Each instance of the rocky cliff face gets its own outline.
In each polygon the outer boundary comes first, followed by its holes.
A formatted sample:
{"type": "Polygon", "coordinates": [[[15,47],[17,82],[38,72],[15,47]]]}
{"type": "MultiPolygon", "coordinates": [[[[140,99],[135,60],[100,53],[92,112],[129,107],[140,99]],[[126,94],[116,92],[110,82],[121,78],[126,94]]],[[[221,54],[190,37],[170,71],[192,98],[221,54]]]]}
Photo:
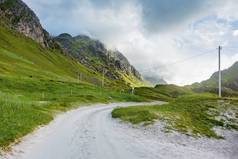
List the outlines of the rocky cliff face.
{"type": "Polygon", "coordinates": [[[118,51],[111,51],[106,49],[104,45],[104,44],[97,40],[94,40],[85,35],[81,35],[73,37],[70,35],[66,33],[64,33],[53,39],[58,42],[62,47],[68,55],[78,59],[81,63],[99,72],[103,72],[103,70],[106,70],[106,74],[109,78],[114,79],[118,79],[122,78],[120,73],[125,74],[129,76],[131,75],[135,77],[140,80],[142,80],[142,78],[139,72],[132,66],[124,55],[118,51]]]}
{"type": "Polygon", "coordinates": [[[113,51],[115,52],[110,52],[109,55],[113,60],[114,58],[115,64],[115,66],[119,69],[123,71],[128,74],[132,73],[134,75],[137,77],[140,77],[141,76],[137,70],[131,65],[127,59],[122,53],[118,51],[113,51]]]}
{"type": "Polygon", "coordinates": [[[49,47],[53,45],[53,42],[48,33],[48,32],[43,29],[38,18],[35,14],[25,3],[20,0],[0,0],[0,15],[1,19],[5,19],[8,26],[17,31],[22,33],[26,36],[29,37],[39,43],[43,46],[45,47],[49,47]]]}

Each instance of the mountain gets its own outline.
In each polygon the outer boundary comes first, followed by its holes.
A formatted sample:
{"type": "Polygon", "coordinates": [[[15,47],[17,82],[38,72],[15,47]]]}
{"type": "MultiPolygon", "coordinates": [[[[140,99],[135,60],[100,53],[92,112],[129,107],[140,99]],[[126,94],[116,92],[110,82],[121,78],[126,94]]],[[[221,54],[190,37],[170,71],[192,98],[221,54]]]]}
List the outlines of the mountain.
{"type": "MultiPolygon", "coordinates": [[[[238,62],[236,62],[230,67],[222,71],[222,91],[223,95],[238,95],[238,62]]],[[[191,86],[193,90],[200,92],[208,91],[211,92],[218,92],[218,72],[215,72],[209,79],[204,81],[200,83],[196,83],[191,86]]]]}
{"type": "Polygon", "coordinates": [[[105,73],[105,76],[112,80],[124,80],[129,82],[127,83],[134,83],[134,82],[138,83],[143,82],[142,77],[138,71],[131,65],[127,59],[122,53],[118,51],[114,51],[106,49],[105,45],[99,41],[84,35],[80,35],[73,37],[70,34],[64,33],[60,35],[54,38],[54,39],[63,49],[66,54],[76,59],[88,68],[89,68],[100,73],[105,73]]]}
{"type": "Polygon", "coordinates": [[[131,90],[130,85],[135,84],[139,80],[131,74],[136,75],[132,67],[129,67],[128,62],[121,54],[115,54],[114,60],[120,60],[117,64],[112,67],[108,64],[103,53],[106,53],[104,46],[99,42],[94,42],[87,37],[76,37],[80,39],[89,39],[83,41],[81,45],[76,44],[75,48],[80,48],[85,49],[85,56],[80,54],[80,57],[86,61],[81,60],[75,55],[71,54],[70,49],[62,48],[42,27],[39,20],[32,10],[24,3],[19,0],[0,0],[0,122],[0,153],[12,143],[16,142],[16,140],[33,131],[39,126],[49,123],[58,112],[66,111],[80,105],[86,105],[96,103],[116,102],[139,101],[147,100],[142,97],[128,93],[131,90]],[[103,75],[100,65],[104,65],[113,77],[103,75]],[[86,59],[91,57],[91,60],[86,59]],[[90,40],[92,42],[87,44],[90,40]]]}
{"type": "Polygon", "coordinates": [[[107,50],[101,42],[82,35],[74,37],[68,34],[61,34],[60,36],[53,38],[49,34],[42,26],[36,14],[21,0],[0,0],[0,49],[1,53],[0,72],[4,73],[12,74],[16,73],[30,77],[40,76],[44,73],[44,78],[50,78],[46,76],[47,72],[56,78],[65,78],[73,80],[80,80],[97,85],[101,85],[101,81],[104,80],[106,85],[110,86],[114,85],[116,87],[133,85],[135,86],[143,84],[142,78],[139,73],[120,52],[107,50]],[[14,69],[19,71],[17,72],[13,71],[14,69]],[[41,73],[37,73],[38,70],[41,73]]]}
{"type": "Polygon", "coordinates": [[[40,21],[36,15],[25,3],[20,0],[0,0],[0,11],[1,19],[4,19],[8,27],[9,27],[19,32],[24,34],[25,36],[29,37],[42,45],[42,46],[47,47],[53,47],[54,44],[49,34],[46,30],[44,30],[40,23],[40,21]]]}
{"type": "MultiPolygon", "coordinates": [[[[74,59],[69,58],[63,54],[61,49],[52,49],[50,46],[54,43],[52,38],[49,36],[48,32],[43,29],[36,15],[25,3],[20,0],[0,0],[0,74],[2,78],[18,78],[39,79],[50,80],[69,81],[73,82],[78,80],[78,72],[81,72],[84,76],[81,82],[86,82],[91,84],[98,85],[101,81],[102,75],[98,74],[79,63],[74,59]]],[[[107,82],[107,78],[105,81],[107,82]]]]}

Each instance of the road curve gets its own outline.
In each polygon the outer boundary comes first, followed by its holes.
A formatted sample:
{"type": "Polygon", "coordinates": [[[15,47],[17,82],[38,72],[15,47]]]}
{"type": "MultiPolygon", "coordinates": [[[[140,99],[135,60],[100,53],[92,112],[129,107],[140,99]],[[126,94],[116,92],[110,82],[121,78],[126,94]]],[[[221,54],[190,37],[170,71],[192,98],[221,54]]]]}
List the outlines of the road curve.
{"type": "MultiPolygon", "coordinates": [[[[144,132],[122,123],[117,120],[111,118],[111,112],[113,108],[120,106],[120,107],[136,105],[144,105],[144,103],[115,103],[111,104],[101,104],[94,106],[84,107],[62,114],[55,118],[55,120],[48,125],[41,128],[32,134],[25,137],[18,145],[14,146],[12,152],[5,155],[4,159],[81,159],[144,159],[177,158],[223,158],[224,156],[212,152],[204,152],[204,150],[182,145],[171,141],[166,142],[161,138],[156,139],[151,135],[149,135],[144,132]]],[[[164,102],[158,102],[155,104],[161,104],[164,102]]],[[[150,103],[151,105],[156,103],[150,103]]]]}

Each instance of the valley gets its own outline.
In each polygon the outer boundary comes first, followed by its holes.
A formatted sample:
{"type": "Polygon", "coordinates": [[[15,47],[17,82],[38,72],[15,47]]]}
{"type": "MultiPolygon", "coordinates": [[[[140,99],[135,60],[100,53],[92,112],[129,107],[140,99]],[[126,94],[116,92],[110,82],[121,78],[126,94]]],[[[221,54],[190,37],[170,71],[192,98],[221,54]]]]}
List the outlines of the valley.
{"type": "Polygon", "coordinates": [[[206,159],[215,158],[235,159],[238,154],[238,64],[237,62],[228,68],[222,71],[222,98],[217,97],[218,72],[213,73],[209,79],[189,85],[181,86],[169,84],[162,78],[157,78],[152,74],[143,75],[132,65],[123,52],[117,49],[109,49],[106,44],[95,38],[82,34],[71,34],[64,31],[58,35],[51,35],[42,25],[40,20],[34,11],[23,0],[0,0],[0,159],[51,159],[55,158],[70,159],[89,159],[93,158],[104,159],[135,159],[146,158],[150,159],[165,158],[192,158],[197,159],[202,158],[206,159]]]}

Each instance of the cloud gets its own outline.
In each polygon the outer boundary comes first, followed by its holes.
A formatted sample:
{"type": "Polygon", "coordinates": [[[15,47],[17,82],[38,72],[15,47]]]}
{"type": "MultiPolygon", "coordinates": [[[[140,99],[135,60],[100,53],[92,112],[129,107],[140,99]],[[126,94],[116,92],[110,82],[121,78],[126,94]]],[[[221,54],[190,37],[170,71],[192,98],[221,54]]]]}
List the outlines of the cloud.
{"type": "Polygon", "coordinates": [[[152,1],[140,0],[141,3],[143,7],[143,14],[144,24],[147,29],[151,32],[158,31],[164,31],[171,27],[178,27],[178,25],[182,23],[194,15],[201,11],[205,5],[209,5],[208,4],[206,0],[193,0],[191,4],[191,0],[164,0],[152,1]]]}
{"type": "Polygon", "coordinates": [[[131,63],[137,67],[142,74],[157,77],[158,79],[163,78],[170,83],[174,83],[182,85],[204,80],[217,70],[217,45],[223,45],[222,56],[222,68],[226,68],[238,59],[236,48],[231,48],[237,45],[238,41],[238,15],[237,11],[238,5],[235,0],[224,1],[220,0],[158,0],[154,1],[150,0],[69,0],[40,0],[24,0],[37,14],[40,18],[43,25],[51,34],[57,35],[63,32],[67,32],[74,35],[81,34],[86,34],[102,41],[111,49],[117,48],[126,55],[131,63]],[[211,52],[200,56],[194,56],[206,52],[211,52]]]}
{"type": "Polygon", "coordinates": [[[233,36],[238,37],[238,30],[234,30],[233,32],[233,36]]]}

